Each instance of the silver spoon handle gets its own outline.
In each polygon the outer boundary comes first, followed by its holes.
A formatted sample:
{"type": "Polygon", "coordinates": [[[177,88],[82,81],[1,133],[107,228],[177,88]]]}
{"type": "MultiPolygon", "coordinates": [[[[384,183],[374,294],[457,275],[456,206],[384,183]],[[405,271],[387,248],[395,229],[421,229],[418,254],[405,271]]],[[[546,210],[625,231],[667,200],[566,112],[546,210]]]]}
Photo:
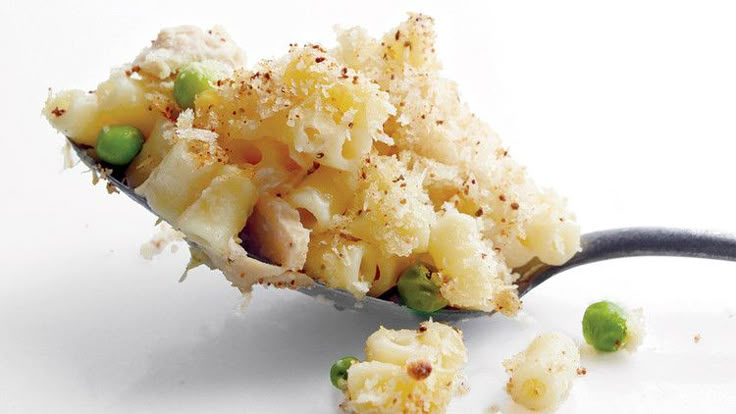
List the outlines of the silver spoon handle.
{"type": "Polygon", "coordinates": [[[522,294],[556,274],[577,266],[610,259],[639,256],[669,256],[702,258],[731,261],[736,261],[736,235],[684,229],[648,227],[635,227],[600,231],[584,234],[581,241],[582,251],[578,252],[572,259],[560,266],[549,266],[537,264],[537,266],[526,266],[519,283],[519,290],[522,294]]]}

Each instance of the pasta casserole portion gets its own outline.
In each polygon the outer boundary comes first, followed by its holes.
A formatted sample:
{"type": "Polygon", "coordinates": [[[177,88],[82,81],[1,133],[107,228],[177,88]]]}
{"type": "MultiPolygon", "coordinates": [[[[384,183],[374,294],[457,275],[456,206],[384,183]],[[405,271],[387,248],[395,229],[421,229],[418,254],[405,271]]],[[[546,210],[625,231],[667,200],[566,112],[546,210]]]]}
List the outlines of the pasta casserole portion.
{"type": "Polygon", "coordinates": [[[195,247],[194,255],[212,267],[219,268],[233,285],[247,293],[254,284],[298,288],[318,281],[350,292],[357,297],[391,295],[402,276],[419,264],[426,270],[401,292],[436,295],[430,302],[428,312],[440,306],[513,314],[520,308],[513,269],[535,258],[549,264],[564,264],[579,248],[579,229],[563,198],[553,192],[538,188],[512,158],[495,133],[472,113],[461,100],[455,83],[441,76],[432,18],[414,13],[379,39],[356,27],[338,32],[336,45],[331,49],[315,44],[291,45],[285,56],[246,67],[243,53],[220,27],[206,31],[190,26],[166,29],[130,63],[116,69],[94,91],[68,90],[49,95],[44,112],[50,123],[76,145],[88,148],[89,153],[139,194],[155,213],[185,234],[195,247]]]}
{"type": "Polygon", "coordinates": [[[365,361],[354,361],[345,372],[344,394],[346,398],[341,405],[344,411],[354,413],[397,413],[416,414],[444,413],[452,398],[468,391],[461,371],[467,361],[467,353],[464,345],[462,332],[450,326],[435,322],[427,321],[422,323],[417,330],[390,330],[382,327],[368,337],[366,342],[365,361]]]}

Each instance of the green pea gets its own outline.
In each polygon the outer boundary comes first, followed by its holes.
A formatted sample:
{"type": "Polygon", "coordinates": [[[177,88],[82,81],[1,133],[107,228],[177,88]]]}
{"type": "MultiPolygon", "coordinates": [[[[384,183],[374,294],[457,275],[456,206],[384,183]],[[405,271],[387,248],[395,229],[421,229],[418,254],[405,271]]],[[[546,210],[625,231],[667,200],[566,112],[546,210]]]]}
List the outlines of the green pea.
{"type": "Polygon", "coordinates": [[[354,364],[359,362],[357,358],[350,356],[338,359],[332,366],[330,370],[330,379],[332,384],[337,388],[343,391],[347,390],[348,369],[354,364]]]}
{"type": "Polygon", "coordinates": [[[607,301],[601,301],[590,305],[585,311],[582,322],[582,328],[584,337],[587,343],[591,345],[599,351],[610,352],[616,351],[625,345],[627,333],[626,320],[626,314],[624,310],[614,303],[607,301]]]}
{"type": "Polygon", "coordinates": [[[398,292],[402,303],[411,308],[418,311],[430,313],[445,307],[448,303],[441,295],[439,287],[431,278],[431,272],[425,263],[417,262],[405,270],[400,277],[397,283],[398,292]]]}
{"type": "Polygon", "coordinates": [[[173,95],[178,105],[183,108],[193,108],[196,96],[200,93],[211,88],[212,79],[209,73],[201,64],[193,63],[181,69],[177,76],[174,84],[173,95]]]}
{"type": "Polygon", "coordinates": [[[95,150],[99,158],[106,163],[116,166],[124,166],[130,163],[141,150],[144,142],[144,136],[141,131],[132,126],[124,125],[104,126],[98,135],[95,150]]]}

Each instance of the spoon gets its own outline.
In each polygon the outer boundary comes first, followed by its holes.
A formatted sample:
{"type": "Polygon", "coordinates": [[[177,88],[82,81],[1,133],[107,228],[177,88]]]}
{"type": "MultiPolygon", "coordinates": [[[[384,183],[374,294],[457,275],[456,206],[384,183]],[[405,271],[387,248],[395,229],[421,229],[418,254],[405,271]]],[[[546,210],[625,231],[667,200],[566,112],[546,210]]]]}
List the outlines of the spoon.
{"type": "MultiPolygon", "coordinates": [[[[519,296],[522,297],[540,284],[557,274],[581,265],[617,258],[644,256],[661,256],[703,258],[730,261],[736,261],[736,235],[684,229],[648,227],[637,227],[606,230],[584,234],[581,238],[581,250],[563,265],[555,266],[545,264],[536,259],[519,268],[513,270],[521,276],[516,282],[519,296]]],[[[425,319],[430,316],[437,321],[454,322],[494,314],[480,311],[443,309],[430,314],[419,313],[390,300],[367,296],[361,300],[357,299],[349,292],[343,290],[330,288],[317,280],[312,286],[297,289],[301,292],[319,300],[330,301],[339,310],[352,308],[372,312],[388,314],[401,318],[406,317],[407,313],[414,313],[418,318],[425,319]]],[[[117,189],[150,211],[145,199],[137,194],[113,174],[106,178],[117,189]]],[[[88,148],[80,146],[69,140],[76,153],[84,164],[97,172],[101,171],[101,165],[87,153],[88,148]]],[[[267,263],[265,259],[252,255],[249,251],[249,255],[267,263]]]]}

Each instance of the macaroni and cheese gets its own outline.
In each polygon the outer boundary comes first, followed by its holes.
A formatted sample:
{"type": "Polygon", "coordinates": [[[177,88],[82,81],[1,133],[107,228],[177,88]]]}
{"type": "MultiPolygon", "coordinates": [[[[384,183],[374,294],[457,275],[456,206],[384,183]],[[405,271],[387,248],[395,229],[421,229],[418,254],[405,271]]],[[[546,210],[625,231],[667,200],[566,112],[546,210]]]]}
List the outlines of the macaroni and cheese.
{"type": "Polygon", "coordinates": [[[429,321],[421,324],[418,330],[390,330],[382,327],[366,340],[366,361],[354,363],[347,371],[347,378],[345,392],[345,401],[340,405],[345,411],[357,413],[444,413],[453,396],[467,391],[461,372],[467,361],[466,349],[463,343],[461,332],[449,326],[429,321]]]}
{"type": "Polygon", "coordinates": [[[185,234],[208,264],[221,270],[233,285],[247,293],[257,283],[282,287],[308,287],[315,279],[358,296],[379,296],[394,288],[403,270],[419,260],[432,268],[432,280],[451,307],[514,314],[520,306],[513,269],[536,257],[548,264],[562,264],[579,249],[579,229],[563,198],[550,191],[539,189],[508,153],[497,136],[462,103],[455,83],[441,76],[432,18],[416,13],[379,39],[358,28],[339,31],[337,45],[330,49],[316,44],[290,45],[287,55],[246,68],[243,53],[220,27],[205,31],[190,26],[166,29],[129,64],[117,69],[93,91],[65,90],[49,96],[44,112],[50,123],[77,145],[88,147],[93,157],[99,131],[114,124],[138,128],[146,142],[129,165],[115,169],[155,213],[185,234]]]}

